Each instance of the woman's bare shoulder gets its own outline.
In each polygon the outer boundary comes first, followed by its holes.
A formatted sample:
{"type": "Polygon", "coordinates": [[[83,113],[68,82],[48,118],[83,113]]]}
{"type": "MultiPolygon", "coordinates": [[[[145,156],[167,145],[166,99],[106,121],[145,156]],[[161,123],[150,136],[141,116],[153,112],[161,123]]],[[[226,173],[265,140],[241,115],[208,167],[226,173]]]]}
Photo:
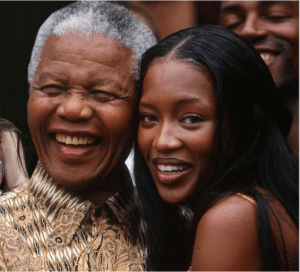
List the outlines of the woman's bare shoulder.
{"type": "Polygon", "coordinates": [[[236,224],[237,222],[232,222],[232,219],[240,219],[239,223],[253,219],[255,220],[255,207],[256,203],[253,199],[245,195],[240,194],[236,194],[225,198],[219,201],[208,210],[201,219],[199,223],[212,223],[217,224],[225,222],[232,224],[236,224]]]}
{"type": "Polygon", "coordinates": [[[198,224],[194,247],[192,266],[192,270],[262,270],[262,262],[257,231],[255,204],[248,200],[238,195],[232,195],[218,202],[205,213],[198,224]]]}

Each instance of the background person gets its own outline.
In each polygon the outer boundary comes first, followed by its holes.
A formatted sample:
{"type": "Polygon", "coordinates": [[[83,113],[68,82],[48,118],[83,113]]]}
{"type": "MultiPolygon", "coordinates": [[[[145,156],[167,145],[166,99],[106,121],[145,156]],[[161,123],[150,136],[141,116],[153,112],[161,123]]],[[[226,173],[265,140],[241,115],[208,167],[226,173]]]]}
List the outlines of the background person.
{"type": "Polygon", "coordinates": [[[191,263],[191,270],[200,271],[236,271],[298,270],[299,253],[298,242],[299,238],[298,229],[299,206],[298,183],[298,161],[288,147],[285,139],[290,129],[291,117],[288,110],[276,93],[276,88],[269,70],[259,55],[235,33],[217,26],[189,28],[169,36],[145,52],[141,64],[139,113],[140,119],[137,140],[140,153],[137,149],[135,156],[135,179],[143,208],[146,234],[147,261],[151,270],[187,270],[191,263]]]}
{"type": "Polygon", "coordinates": [[[277,87],[290,110],[293,116],[293,120],[288,140],[291,147],[297,155],[299,152],[299,1],[223,1],[221,5],[220,16],[220,25],[232,30],[241,36],[246,40],[258,51],[270,70],[277,87]]]}
{"type": "Polygon", "coordinates": [[[0,118],[0,174],[0,179],[1,193],[2,193],[22,183],[28,179],[28,176],[25,163],[20,131],[10,122],[2,118],[0,118]]]}
{"type": "Polygon", "coordinates": [[[124,163],[132,144],[132,137],[136,116],[136,88],[137,66],[142,53],[156,41],[150,29],[125,8],[108,2],[86,2],[74,3],[52,14],[39,29],[28,68],[28,80],[30,84],[30,97],[28,103],[28,121],[31,134],[39,158],[39,162],[31,179],[27,182],[0,197],[0,269],[15,271],[19,270],[100,271],[140,271],[144,269],[144,254],[139,238],[138,224],[139,214],[135,201],[135,195],[128,171],[124,163]]]}

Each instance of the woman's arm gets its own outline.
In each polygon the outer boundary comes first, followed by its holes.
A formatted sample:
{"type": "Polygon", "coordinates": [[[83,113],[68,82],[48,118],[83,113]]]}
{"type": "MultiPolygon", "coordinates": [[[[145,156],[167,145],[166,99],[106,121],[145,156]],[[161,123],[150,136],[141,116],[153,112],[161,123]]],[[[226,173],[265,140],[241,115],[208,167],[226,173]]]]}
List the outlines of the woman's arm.
{"type": "Polygon", "coordinates": [[[208,270],[223,271],[245,270],[250,271],[261,270],[263,269],[261,252],[258,238],[256,218],[255,206],[240,196],[234,195],[220,201],[207,211],[200,220],[197,229],[194,246],[191,270],[198,271],[208,270]]]}

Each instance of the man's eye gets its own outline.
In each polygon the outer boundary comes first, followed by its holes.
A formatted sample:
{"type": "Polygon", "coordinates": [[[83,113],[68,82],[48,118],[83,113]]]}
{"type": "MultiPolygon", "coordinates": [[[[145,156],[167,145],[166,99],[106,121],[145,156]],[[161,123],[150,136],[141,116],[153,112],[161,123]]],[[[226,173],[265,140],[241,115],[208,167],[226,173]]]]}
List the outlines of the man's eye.
{"type": "Polygon", "coordinates": [[[243,21],[241,17],[235,14],[228,14],[222,17],[221,18],[221,25],[226,28],[231,29],[236,29],[243,21]]]}
{"type": "Polygon", "coordinates": [[[283,21],[291,17],[291,16],[285,13],[279,12],[276,12],[272,13],[268,13],[264,15],[264,18],[271,21],[279,21],[277,22],[283,21]]]}
{"type": "Polygon", "coordinates": [[[236,22],[238,23],[233,23],[226,26],[224,26],[228,29],[233,30],[237,29],[240,25],[240,22],[236,22]]]}
{"type": "Polygon", "coordinates": [[[153,115],[149,114],[140,114],[140,120],[144,123],[152,123],[157,122],[157,118],[153,115]]]}
{"type": "MultiPolygon", "coordinates": [[[[280,22],[290,18],[294,17],[295,11],[285,3],[281,2],[272,2],[272,4],[267,8],[263,11],[262,16],[267,20],[273,21],[276,22],[280,22]]],[[[298,13],[297,16],[298,18],[298,13]]]]}
{"type": "Polygon", "coordinates": [[[62,87],[54,85],[48,85],[46,86],[45,86],[39,89],[41,90],[41,91],[50,96],[57,96],[61,94],[64,90],[62,87]]]}
{"type": "Polygon", "coordinates": [[[186,116],[182,118],[181,123],[189,125],[196,124],[197,124],[203,121],[203,118],[197,115],[188,115],[190,116],[186,116]]]}
{"type": "Polygon", "coordinates": [[[118,98],[117,96],[111,93],[104,91],[91,91],[90,93],[93,97],[94,98],[98,101],[103,102],[107,102],[112,101],[118,98]]]}

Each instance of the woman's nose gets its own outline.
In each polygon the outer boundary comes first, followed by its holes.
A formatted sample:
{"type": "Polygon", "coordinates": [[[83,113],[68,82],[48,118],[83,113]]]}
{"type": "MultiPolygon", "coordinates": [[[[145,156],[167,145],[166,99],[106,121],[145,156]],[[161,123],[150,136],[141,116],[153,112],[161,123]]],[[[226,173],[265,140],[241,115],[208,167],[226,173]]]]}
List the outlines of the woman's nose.
{"type": "Polygon", "coordinates": [[[153,142],[153,146],[157,151],[162,152],[170,152],[178,149],[182,146],[182,142],[180,141],[179,136],[176,129],[174,125],[170,124],[165,124],[167,125],[162,125],[157,133],[156,132],[155,138],[153,142]]]}
{"type": "Polygon", "coordinates": [[[61,103],[57,109],[57,115],[62,118],[72,121],[79,121],[86,120],[90,119],[93,115],[93,111],[89,105],[88,104],[87,98],[82,94],[76,93],[69,93],[62,99],[61,103]]]}

